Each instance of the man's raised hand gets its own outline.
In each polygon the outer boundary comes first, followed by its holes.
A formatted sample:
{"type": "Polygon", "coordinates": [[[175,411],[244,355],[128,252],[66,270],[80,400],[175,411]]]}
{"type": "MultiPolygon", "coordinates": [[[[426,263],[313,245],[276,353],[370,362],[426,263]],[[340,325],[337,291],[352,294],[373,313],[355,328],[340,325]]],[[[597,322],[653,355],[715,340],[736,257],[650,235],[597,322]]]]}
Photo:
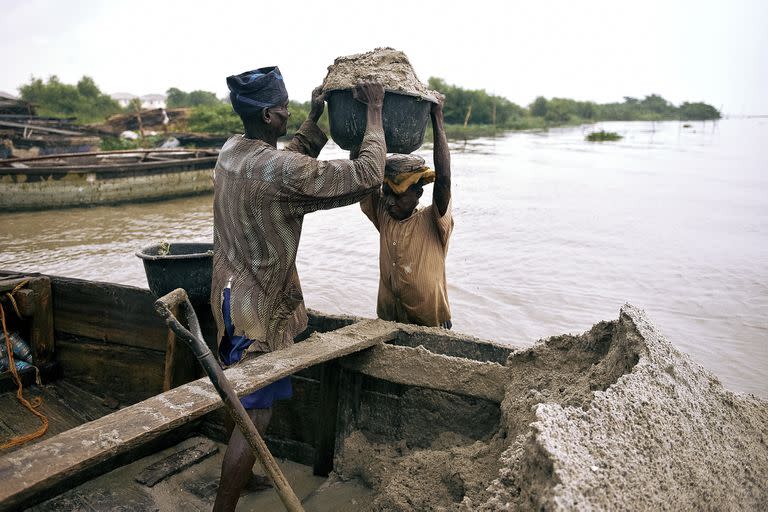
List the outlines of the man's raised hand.
{"type": "Polygon", "coordinates": [[[379,107],[383,106],[384,93],[384,89],[381,84],[370,82],[364,82],[357,85],[352,92],[354,99],[375,107],[379,107]]]}
{"type": "Polygon", "coordinates": [[[311,106],[309,115],[310,119],[316,123],[318,121],[324,110],[325,93],[324,93],[321,85],[312,90],[311,99],[311,106]]]}

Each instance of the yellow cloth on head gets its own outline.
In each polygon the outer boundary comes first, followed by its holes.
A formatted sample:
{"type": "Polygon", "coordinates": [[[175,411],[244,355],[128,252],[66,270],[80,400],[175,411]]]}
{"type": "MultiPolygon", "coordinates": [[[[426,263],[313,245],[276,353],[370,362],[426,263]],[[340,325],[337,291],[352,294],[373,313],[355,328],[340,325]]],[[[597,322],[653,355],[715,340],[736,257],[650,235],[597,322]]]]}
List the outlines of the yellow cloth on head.
{"type": "Polygon", "coordinates": [[[400,173],[393,176],[385,176],[384,183],[386,184],[398,195],[403,193],[412,185],[421,180],[426,184],[434,182],[435,178],[435,171],[427,167],[425,167],[417,171],[400,173]]]}

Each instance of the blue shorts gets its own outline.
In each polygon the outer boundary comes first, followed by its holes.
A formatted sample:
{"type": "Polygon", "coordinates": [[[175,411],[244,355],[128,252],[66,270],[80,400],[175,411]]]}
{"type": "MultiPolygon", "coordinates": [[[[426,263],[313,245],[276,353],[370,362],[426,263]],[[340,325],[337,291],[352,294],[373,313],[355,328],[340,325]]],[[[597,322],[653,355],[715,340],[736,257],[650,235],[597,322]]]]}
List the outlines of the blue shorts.
{"type": "MultiPolygon", "coordinates": [[[[241,336],[233,336],[234,328],[231,320],[230,309],[230,288],[224,288],[222,310],[225,326],[225,332],[219,345],[219,356],[224,365],[230,365],[240,360],[247,347],[252,344],[252,340],[241,336]]],[[[290,376],[288,376],[239,399],[245,409],[267,409],[272,407],[274,400],[284,400],[292,397],[292,386],[290,376]]]]}

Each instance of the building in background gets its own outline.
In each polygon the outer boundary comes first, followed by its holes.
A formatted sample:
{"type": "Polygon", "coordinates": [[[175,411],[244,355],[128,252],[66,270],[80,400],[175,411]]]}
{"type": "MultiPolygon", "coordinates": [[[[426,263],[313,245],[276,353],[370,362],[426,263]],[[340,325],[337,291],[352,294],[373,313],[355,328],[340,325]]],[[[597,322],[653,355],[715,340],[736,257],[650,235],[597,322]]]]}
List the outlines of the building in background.
{"type": "Polygon", "coordinates": [[[110,95],[122,108],[126,108],[130,103],[133,100],[137,98],[141,101],[141,105],[143,109],[147,109],[166,108],[166,95],[162,94],[147,94],[142,96],[138,96],[130,93],[119,92],[121,93],[115,93],[110,95]]]}
{"type": "Polygon", "coordinates": [[[166,95],[162,94],[148,94],[140,97],[142,104],[142,108],[149,109],[162,108],[166,108],[166,95]]]}
{"type": "Polygon", "coordinates": [[[119,105],[123,108],[127,107],[134,98],[137,98],[137,96],[129,93],[120,92],[109,95],[113,100],[117,101],[119,105]]]}

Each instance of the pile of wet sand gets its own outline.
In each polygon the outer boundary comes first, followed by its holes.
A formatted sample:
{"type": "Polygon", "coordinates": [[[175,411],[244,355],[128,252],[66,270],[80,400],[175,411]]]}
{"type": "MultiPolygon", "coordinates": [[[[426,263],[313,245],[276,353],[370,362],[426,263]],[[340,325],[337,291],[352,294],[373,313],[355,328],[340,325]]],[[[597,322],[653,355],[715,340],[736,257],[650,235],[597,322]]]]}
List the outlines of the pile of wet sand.
{"type": "Polygon", "coordinates": [[[418,79],[408,58],[403,52],[387,47],[377,49],[364,53],[338,57],[329,68],[322,86],[324,91],[353,88],[359,83],[366,81],[380,83],[386,90],[395,91],[422,97],[430,101],[436,101],[434,93],[430,90],[418,79]]]}
{"type": "Polygon", "coordinates": [[[563,335],[545,340],[531,348],[513,352],[508,359],[509,376],[497,432],[485,439],[475,440],[447,431],[426,447],[376,441],[358,430],[347,437],[336,465],[339,478],[359,478],[375,491],[370,510],[569,510],[574,508],[619,509],[723,509],[759,510],[768,500],[768,403],[753,396],[737,395],[724,389],[713,375],[674,348],[636,307],[625,305],[617,321],[600,323],[581,336],[563,335]]]}

